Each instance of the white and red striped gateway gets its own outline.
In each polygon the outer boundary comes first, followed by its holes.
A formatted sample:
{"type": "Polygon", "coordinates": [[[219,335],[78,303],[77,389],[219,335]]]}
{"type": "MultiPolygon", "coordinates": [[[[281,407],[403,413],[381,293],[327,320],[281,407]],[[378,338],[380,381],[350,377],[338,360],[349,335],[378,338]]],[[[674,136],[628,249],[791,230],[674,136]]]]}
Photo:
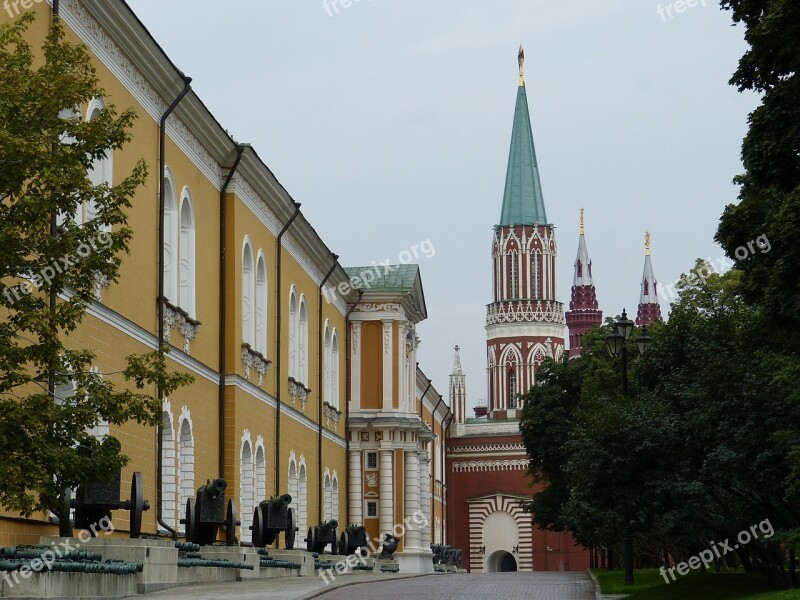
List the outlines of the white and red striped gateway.
{"type": "Polygon", "coordinates": [[[565,318],[563,304],[557,301],[557,247],[553,225],[547,221],[533,139],[522,67],[525,55],[519,50],[520,75],[501,216],[492,238],[493,294],[486,316],[488,407],[477,409],[475,419],[466,415],[466,388],[458,348],[450,381],[450,403],[454,413],[447,446],[448,492],[448,543],[463,550],[463,565],[472,572],[525,571],[580,571],[589,567],[589,551],[575,544],[569,532],[553,533],[534,528],[531,517],[522,508],[533,492],[527,472],[528,460],[519,427],[521,412],[518,396],[535,385],[537,369],[545,357],[560,358],[565,351],[565,318]]]}

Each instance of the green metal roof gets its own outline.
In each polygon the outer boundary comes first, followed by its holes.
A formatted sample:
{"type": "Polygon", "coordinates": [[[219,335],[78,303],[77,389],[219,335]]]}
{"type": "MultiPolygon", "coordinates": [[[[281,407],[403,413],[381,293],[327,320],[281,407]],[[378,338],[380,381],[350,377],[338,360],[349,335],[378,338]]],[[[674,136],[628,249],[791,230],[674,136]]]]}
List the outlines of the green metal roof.
{"type": "Polygon", "coordinates": [[[533,139],[525,87],[523,83],[518,88],[506,179],[501,217],[499,225],[504,226],[519,224],[548,224],[533,139]]]}
{"type": "Polygon", "coordinates": [[[375,265],[359,267],[346,267],[345,271],[350,279],[357,278],[361,282],[358,287],[365,290],[378,291],[388,291],[411,292],[419,273],[419,266],[415,264],[403,264],[399,265],[375,265]]]}

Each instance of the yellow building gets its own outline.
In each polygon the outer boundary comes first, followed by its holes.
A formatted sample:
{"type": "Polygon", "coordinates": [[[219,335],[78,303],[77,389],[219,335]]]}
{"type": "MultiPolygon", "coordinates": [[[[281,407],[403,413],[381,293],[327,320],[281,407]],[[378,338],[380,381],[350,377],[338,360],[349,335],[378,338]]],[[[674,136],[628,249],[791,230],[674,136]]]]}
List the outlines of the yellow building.
{"type": "MultiPolygon", "coordinates": [[[[227,494],[239,504],[239,539],[249,542],[253,507],[272,494],[291,492],[299,529],[298,544],[302,544],[306,528],[325,518],[343,518],[346,504],[345,363],[344,340],[348,305],[358,297],[355,292],[326,300],[321,293],[323,284],[336,287],[349,281],[343,268],[254,149],[233,140],[190,88],[190,84],[122,0],[61,0],[58,8],[70,40],[87,45],[106,96],[81,107],[82,118],[89,119],[107,102],[122,110],[132,106],[138,115],[129,145],[96,165],[92,175],[112,185],[129,174],[138,159],[145,159],[150,175],[133,200],[128,221],[134,232],[130,255],[124,258],[119,284],[100,288],[81,326],[68,343],[97,352],[96,370],[116,381],[128,355],[149,352],[163,340],[171,345],[170,368],[194,375],[195,382],[163,400],[163,426],[160,431],[143,426],[99,427],[96,434],[116,436],[132,462],[123,472],[122,490],[127,489],[134,470],[143,473],[145,496],[154,508],[145,514],[143,532],[151,534],[180,530],[186,502],[208,478],[224,477],[228,483],[227,494]]],[[[8,513],[0,516],[0,545],[37,543],[40,535],[58,532],[52,518],[46,515],[26,521],[8,513]]],[[[24,2],[11,5],[38,15],[27,36],[34,47],[41,46],[52,18],[52,7],[45,2],[24,2]]],[[[114,513],[116,530],[125,533],[126,514],[114,513]]],[[[3,10],[2,21],[18,17],[3,10]]],[[[79,218],[93,218],[89,206],[79,218]]],[[[56,395],[70,396],[68,385],[56,395]]]]}
{"type": "MultiPolygon", "coordinates": [[[[372,539],[392,532],[400,537],[398,558],[403,571],[432,571],[430,543],[446,543],[444,444],[451,411],[416,364],[416,325],[427,317],[418,266],[402,265],[367,279],[362,268],[345,270],[253,148],[232,139],[191,89],[191,81],[180,72],[122,0],[62,0],[57,5],[70,41],[86,44],[106,95],[80,107],[82,118],[90,120],[108,103],[138,113],[128,146],[96,164],[90,176],[112,185],[126,177],[142,157],[151,176],[135,195],[128,216],[134,235],[117,285],[101,286],[70,346],[95,350],[97,372],[119,384],[126,357],[170,344],[170,369],[194,375],[194,383],[163,399],[163,422],[157,429],[131,424],[120,427],[99,426],[93,433],[117,437],[131,460],[122,477],[122,489],[127,490],[134,472],[143,473],[145,496],[153,508],[144,514],[144,534],[181,535],[186,504],[207,479],[223,477],[239,508],[239,541],[250,542],[253,510],[263,498],[289,492],[293,497],[301,548],[308,527],[329,519],[366,525],[372,539]]],[[[0,545],[32,544],[59,531],[53,515],[24,519],[0,512],[0,545]]],[[[11,5],[38,14],[27,35],[32,46],[40,47],[54,16],[50,3],[27,1],[11,5]]],[[[126,534],[127,515],[121,511],[114,514],[116,532],[126,534]]],[[[75,390],[61,385],[55,396],[68,398],[75,390]]],[[[85,206],[76,221],[93,218],[91,207],[85,206]]],[[[19,17],[3,11],[3,21],[19,17]]]]}
{"type": "Polygon", "coordinates": [[[351,363],[350,406],[348,421],[349,447],[349,520],[364,523],[372,540],[390,533],[400,538],[397,557],[403,572],[429,572],[433,570],[430,547],[432,541],[446,539],[445,514],[444,436],[450,416],[449,408],[417,366],[416,353],[420,341],[416,333],[416,325],[428,316],[418,265],[398,265],[347,268],[351,279],[360,288],[361,298],[349,318],[351,363]]]}

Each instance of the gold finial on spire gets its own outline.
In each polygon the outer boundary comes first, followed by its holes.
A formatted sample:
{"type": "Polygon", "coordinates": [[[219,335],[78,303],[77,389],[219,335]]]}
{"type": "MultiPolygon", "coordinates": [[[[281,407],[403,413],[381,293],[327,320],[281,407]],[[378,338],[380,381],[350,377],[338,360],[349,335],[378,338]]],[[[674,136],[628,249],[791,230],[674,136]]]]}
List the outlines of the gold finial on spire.
{"type": "Polygon", "coordinates": [[[651,236],[649,231],[646,231],[645,240],[646,257],[650,255],[651,236]]]}
{"type": "Polygon", "coordinates": [[[521,44],[520,44],[518,56],[519,70],[519,86],[524,86],[524,73],[523,75],[524,67],[524,63],[525,57],[523,48],[521,44]]]}
{"type": "Polygon", "coordinates": [[[584,235],[584,210],[585,209],[581,208],[580,213],[580,235],[584,235]]]}

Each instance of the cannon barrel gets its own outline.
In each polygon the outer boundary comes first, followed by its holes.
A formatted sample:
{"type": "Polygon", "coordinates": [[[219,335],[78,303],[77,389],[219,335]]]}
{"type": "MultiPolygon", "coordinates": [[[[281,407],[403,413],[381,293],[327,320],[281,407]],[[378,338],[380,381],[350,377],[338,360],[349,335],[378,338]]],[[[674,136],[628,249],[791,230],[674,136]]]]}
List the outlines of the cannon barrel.
{"type": "Polygon", "coordinates": [[[322,522],[320,525],[320,529],[325,532],[327,532],[338,527],[338,521],[334,519],[331,520],[326,522],[322,522]]]}
{"type": "Polygon", "coordinates": [[[213,481],[209,481],[206,485],[202,486],[199,491],[205,491],[210,497],[215,497],[222,493],[226,490],[227,486],[227,482],[222,478],[218,478],[213,481]]]}
{"type": "Polygon", "coordinates": [[[280,496],[275,497],[271,497],[268,503],[274,508],[279,509],[284,506],[288,506],[292,501],[292,496],[288,494],[285,494],[280,496]]]}

